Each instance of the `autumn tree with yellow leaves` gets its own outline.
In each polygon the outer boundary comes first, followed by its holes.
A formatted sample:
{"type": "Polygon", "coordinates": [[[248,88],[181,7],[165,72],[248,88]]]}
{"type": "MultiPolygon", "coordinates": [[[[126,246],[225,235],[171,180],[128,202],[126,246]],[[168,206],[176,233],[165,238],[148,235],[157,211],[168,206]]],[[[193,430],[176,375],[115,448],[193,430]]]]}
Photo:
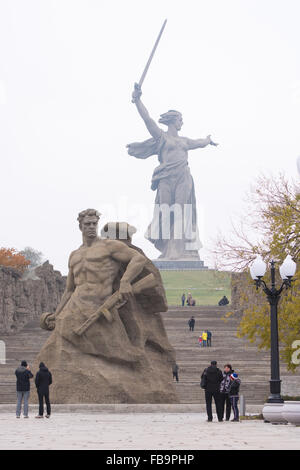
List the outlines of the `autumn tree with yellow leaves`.
{"type": "MultiPolygon", "coordinates": [[[[274,259],[278,268],[289,253],[297,264],[297,270],[292,288],[282,292],[278,308],[278,315],[279,337],[282,359],[291,371],[300,366],[295,360],[295,342],[300,340],[300,189],[298,184],[289,181],[282,175],[278,178],[260,177],[251,192],[247,208],[238,225],[233,226],[233,231],[229,238],[219,237],[214,252],[222,267],[229,267],[244,274],[233,276],[233,289],[237,289],[238,295],[238,310],[242,312],[242,316],[239,326],[238,335],[256,343],[259,348],[265,349],[270,348],[270,308],[266,298],[261,290],[256,290],[249,274],[249,266],[259,253],[267,263],[274,259]]],[[[264,279],[270,283],[269,269],[264,279]]],[[[282,282],[277,271],[277,283],[282,282]]]]}

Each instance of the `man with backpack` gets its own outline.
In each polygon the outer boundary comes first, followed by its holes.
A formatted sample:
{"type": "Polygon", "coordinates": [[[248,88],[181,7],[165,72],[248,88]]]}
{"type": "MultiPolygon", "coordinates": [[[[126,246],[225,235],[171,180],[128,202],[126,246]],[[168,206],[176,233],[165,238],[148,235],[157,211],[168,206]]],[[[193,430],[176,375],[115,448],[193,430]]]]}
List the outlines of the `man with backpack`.
{"type": "Polygon", "coordinates": [[[213,419],[212,410],[212,398],[214,398],[218,420],[220,423],[223,419],[220,401],[220,384],[223,379],[223,375],[221,371],[217,366],[217,361],[212,361],[210,366],[204,370],[201,377],[201,381],[200,385],[205,391],[205,397],[207,414],[208,418],[207,421],[211,423],[213,419]]]}

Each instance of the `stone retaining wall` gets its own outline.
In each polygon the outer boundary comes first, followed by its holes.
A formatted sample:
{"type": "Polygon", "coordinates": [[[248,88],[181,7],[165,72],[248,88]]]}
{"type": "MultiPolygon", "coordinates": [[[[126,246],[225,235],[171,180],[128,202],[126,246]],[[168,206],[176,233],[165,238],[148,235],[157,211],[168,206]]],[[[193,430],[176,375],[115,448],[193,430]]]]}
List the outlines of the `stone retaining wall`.
{"type": "Polygon", "coordinates": [[[54,312],[60,300],[66,285],[66,278],[58,271],[54,270],[52,265],[48,261],[33,270],[28,271],[23,275],[15,269],[8,267],[0,266],[0,333],[5,334],[13,334],[20,330],[31,320],[36,318],[42,313],[47,311],[54,312]]]}

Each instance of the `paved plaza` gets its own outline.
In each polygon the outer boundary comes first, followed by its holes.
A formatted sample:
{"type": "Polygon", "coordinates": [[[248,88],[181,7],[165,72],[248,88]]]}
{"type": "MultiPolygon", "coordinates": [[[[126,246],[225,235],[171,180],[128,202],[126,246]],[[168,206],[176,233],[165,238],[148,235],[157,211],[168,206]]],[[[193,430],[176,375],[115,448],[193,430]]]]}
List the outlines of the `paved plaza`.
{"type": "Polygon", "coordinates": [[[155,450],[166,449],[174,450],[181,449],[204,450],[224,449],[233,450],[243,449],[247,450],[262,449],[295,449],[300,450],[300,427],[289,425],[271,425],[259,420],[255,421],[243,421],[239,423],[226,422],[222,423],[215,422],[207,423],[205,413],[91,413],[87,414],[79,413],[61,413],[55,414],[49,419],[35,419],[33,414],[27,419],[16,419],[13,413],[3,412],[0,416],[0,449],[38,449],[42,450],[69,449],[99,449],[116,450],[133,449],[144,450],[151,449],[155,450]]]}

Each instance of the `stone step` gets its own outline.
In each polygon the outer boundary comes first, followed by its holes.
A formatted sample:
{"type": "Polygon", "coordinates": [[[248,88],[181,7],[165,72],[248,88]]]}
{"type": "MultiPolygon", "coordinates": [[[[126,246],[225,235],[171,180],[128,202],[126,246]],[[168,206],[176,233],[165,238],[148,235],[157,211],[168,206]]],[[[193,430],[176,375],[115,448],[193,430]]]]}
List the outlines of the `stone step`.
{"type": "MultiPolygon", "coordinates": [[[[264,403],[269,393],[270,359],[270,352],[258,351],[255,345],[247,343],[244,339],[238,338],[236,334],[238,322],[238,317],[231,317],[224,322],[223,316],[230,311],[230,307],[198,306],[194,307],[171,307],[168,312],[162,314],[169,339],[176,351],[179,368],[179,383],[175,383],[181,403],[193,404],[204,403],[204,393],[199,385],[201,372],[209,365],[211,360],[217,360],[221,369],[225,362],[230,362],[239,374],[242,380],[241,393],[245,396],[247,403],[260,404],[264,403]],[[210,329],[213,334],[213,346],[209,348],[200,348],[198,342],[198,336],[204,329],[210,329]],[[188,319],[193,315],[196,320],[195,332],[190,332],[187,325],[188,319]]],[[[38,320],[35,320],[26,325],[24,329],[16,335],[0,337],[6,343],[7,357],[7,365],[0,365],[0,403],[15,403],[15,379],[14,372],[21,360],[26,359],[29,364],[33,363],[36,356],[47,339],[50,333],[39,328],[38,320]]],[[[282,373],[286,378],[292,374],[282,366],[282,373]]]]}

